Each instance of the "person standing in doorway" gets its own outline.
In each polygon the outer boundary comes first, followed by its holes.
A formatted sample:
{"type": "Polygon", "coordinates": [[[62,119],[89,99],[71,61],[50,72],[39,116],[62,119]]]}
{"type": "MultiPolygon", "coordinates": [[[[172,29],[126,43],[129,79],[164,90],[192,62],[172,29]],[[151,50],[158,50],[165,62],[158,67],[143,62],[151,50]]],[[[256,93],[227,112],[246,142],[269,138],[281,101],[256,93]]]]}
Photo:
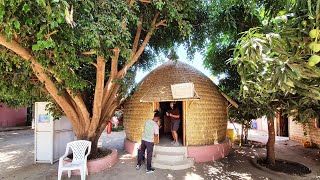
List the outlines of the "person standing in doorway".
{"type": "Polygon", "coordinates": [[[176,107],[176,103],[174,102],[170,102],[170,108],[171,108],[167,113],[166,111],[166,115],[170,118],[171,122],[171,130],[173,139],[174,140],[170,143],[176,146],[179,146],[178,136],[177,132],[179,128],[180,124],[180,112],[178,108],[176,107]]]}
{"type": "Polygon", "coordinates": [[[158,122],[160,119],[160,113],[157,109],[154,113],[154,116],[152,120],[147,120],[144,126],[144,130],[141,143],[141,149],[138,154],[138,161],[136,167],[136,168],[138,171],[141,167],[141,162],[144,156],[145,152],[146,149],[147,151],[147,166],[146,173],[151,173],[155,171],[155,169],[151,167],[152,157],[153,153],[154,139],[155,137],[156,139],[159,134],[159,127],[158,122]]]}

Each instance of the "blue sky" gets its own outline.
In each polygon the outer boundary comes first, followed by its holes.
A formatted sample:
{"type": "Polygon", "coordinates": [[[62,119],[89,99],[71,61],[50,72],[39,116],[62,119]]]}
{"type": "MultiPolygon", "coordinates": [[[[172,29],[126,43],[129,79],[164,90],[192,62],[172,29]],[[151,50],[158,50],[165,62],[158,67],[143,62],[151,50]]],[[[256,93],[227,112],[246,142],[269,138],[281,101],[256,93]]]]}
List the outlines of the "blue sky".
{"type": "MultiPolygon", "coordinates": [[[[184,48],[183,46],[179,46],[177,50],[177,53],[179,57],[179,61],[185,62],[186,63],[194,67],[202,72],[211,79],[217,84],[218,84],[218,80],[217,78],[212,76],[209,70],[204,68],[203,64],[203,60],[204,56],[199,53],[196,53],[193,60],[191,61],[187,59],[187,52],[184,48]]],[[[138,70],[135,80],[138,84],[146,75],[150,73],[150,71],[146,71],[138,70]]],[[[152,67],[151,71],[152,70],[164,63],[164,62],[159,62],[158,64],[153,67],[152,67]]],[[[165,63],[168,59],[164,57],[162,58],[165,59],[165,63]]]]}

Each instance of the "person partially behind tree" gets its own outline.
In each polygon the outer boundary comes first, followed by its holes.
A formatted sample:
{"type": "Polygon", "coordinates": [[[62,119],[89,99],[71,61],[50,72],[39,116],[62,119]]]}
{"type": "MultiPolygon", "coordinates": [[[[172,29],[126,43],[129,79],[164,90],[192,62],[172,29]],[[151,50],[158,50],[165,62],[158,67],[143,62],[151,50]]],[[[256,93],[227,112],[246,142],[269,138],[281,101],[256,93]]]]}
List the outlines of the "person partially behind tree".
{"type": "Polygon", "coordinates": [[[178,136],[177,132],[179,128],[180,124],[180,112],[178,108],[176,107],[176,103],[174,102],[170,102],[170,108],[171,108],[167,113],[166,111],[166,115],[170,118],[171,122],[171,130],[173,139],[174,140],[170,143],[176,146],[180,145],[179,144],[178,140],[178,136]]]}
{"type": "Polygon", "coordinates": [[[145,152],[146,148],[147,150],[147,166],[146,173],[151,173],[155,171],[155,169],[151,167],[152,155],[153,154],[154,138],[158,138],[157,137],[159,134],[159,127],[158,122],[160,119],[160,113],[157,109],[154,113],[154,116],[152,120],[147,120],[144,126],[144,130],[141,143],[141,148],[138,154],[138,161],[136,167],[136,168],[138,171],[141,167],[141,162],[144,156],[145,152]]]}

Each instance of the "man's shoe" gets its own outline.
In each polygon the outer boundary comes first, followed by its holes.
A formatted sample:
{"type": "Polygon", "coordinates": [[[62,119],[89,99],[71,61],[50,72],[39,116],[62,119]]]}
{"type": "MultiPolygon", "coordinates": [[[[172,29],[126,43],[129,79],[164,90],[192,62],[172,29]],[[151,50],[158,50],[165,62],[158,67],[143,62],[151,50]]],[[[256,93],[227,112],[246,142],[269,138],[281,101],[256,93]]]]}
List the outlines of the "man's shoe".
{"type": "Polygon", "coordinates": [[[140,169],[142,165],[137,164],[136,166],[136,170],[139,170],[140,169]]]}
{"type": "Polygon", "coordinates": [[[177,146],[181,145],[178,143],[180,142],[176,142],[172,145],[177,146]]]}
{"type": "Polygon", "coordinates": [[[146,173],[152,173],[156,170],[154,168],[150,168],[149,171],[147,168],[146,173]]]}
{"type": "Polygon", "coordinates": [[[175,143],[175,141],[172,141],[171,144],[174,145],[175,143]]]}

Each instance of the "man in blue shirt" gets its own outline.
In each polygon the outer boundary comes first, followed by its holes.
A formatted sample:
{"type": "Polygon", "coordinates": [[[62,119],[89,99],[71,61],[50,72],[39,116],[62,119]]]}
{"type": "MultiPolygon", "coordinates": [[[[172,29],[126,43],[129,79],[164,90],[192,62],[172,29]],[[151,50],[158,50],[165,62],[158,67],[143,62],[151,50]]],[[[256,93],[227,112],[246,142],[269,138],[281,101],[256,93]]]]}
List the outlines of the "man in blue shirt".
{"type": "Polygon", "coordinates": [[[159,125],[157,124],[160,119],[160,113],[157,109],[154,113],[154,118],[151,120],[147,120],[144,126],[144,131],[142,137],[141,147],[141,151],[138,154],[138,162],[136,166],[136,168],[138,171],[141,167],[141,162],[147,148],[147,168],[146,173],[150,173],[154,172],[155,169],[152,168],[151,165],[153,151],[154,141],[155,136],[158,136],[159,134],[159,125]]]}

